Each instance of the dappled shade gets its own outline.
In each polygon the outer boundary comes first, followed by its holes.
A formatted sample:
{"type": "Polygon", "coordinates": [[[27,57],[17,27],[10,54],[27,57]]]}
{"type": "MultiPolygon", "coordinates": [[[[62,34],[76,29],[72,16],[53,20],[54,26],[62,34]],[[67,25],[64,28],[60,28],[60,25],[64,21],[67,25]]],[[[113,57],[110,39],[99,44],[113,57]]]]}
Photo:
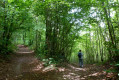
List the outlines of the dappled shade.
{"type": "Polygon", "coordinates": [[[64,80],[101,80],[105,79],[110,80],[119,80],[119,0],[0,0],[0,80],[64,80]]]}

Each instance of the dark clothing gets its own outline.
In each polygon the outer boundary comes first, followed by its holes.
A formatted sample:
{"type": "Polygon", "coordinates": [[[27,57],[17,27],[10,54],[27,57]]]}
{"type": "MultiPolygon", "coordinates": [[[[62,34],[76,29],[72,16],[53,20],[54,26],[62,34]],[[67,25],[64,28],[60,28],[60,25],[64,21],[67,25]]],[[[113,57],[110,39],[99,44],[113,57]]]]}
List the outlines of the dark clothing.
{"type": "Polygon", "coordinates": [[[80,51],[78,54],[79,59],[83,59],[83,55],[80,51]]]}
{"type": "Polygon", "coordinates": [[[83,53],[79,52],[78,53],[79,63],[80,67],[83,67],[83,53]]]}
{"type": "Polygon", "coordinates": [[[79,66],[82,67],[83,67],[83,59],[79,59],[79,66]]]}

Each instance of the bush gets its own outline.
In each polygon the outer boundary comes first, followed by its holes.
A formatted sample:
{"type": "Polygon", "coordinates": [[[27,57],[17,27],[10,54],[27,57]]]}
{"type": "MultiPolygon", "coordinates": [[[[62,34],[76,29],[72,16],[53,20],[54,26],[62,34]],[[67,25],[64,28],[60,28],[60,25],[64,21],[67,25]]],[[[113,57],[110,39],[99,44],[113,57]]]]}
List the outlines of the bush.
{"type": "Polygon", "coordinates": [[[44,64],[45,67],[48,66],[52,64],[56,64],[57,62],[52,58],[47,58],[49,59],[45,59],[41,60],[45,63],[44,64]]]}

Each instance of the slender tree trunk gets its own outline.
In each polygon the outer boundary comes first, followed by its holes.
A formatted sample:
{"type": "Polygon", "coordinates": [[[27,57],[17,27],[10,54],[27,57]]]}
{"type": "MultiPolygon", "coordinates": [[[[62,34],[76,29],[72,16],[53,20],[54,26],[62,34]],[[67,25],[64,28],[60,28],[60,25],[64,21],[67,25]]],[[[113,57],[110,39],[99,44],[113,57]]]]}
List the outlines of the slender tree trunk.
{"type": "MultiPolygon", "coordinates": [[[[112,46],[113,48],[116,48],[116,42],[115,42],[116,40],[115,40],[115,33],[114,33],[114,29],[111,20],[110,20],[110,11],[108,6],[108,11],[107,11],[107,9],[104,7],[104,12],[106,16],[106,21],[108,26],[109,34],[110,35],[110,38],[112,43],[112,46]],[[108,12],[109,11],[109,12],[108,12]]],[[[104,6],[104,2],[103,2],[103,6],[104,6]]]]}
{"type": "MultiPolygon", "coordinates": [[[[106,20],[109,32],[109,36],[111,41],[111,44],[109,44],[110,48],[113,48],[110,50],[109,48],[108,50],[110,54],[110,58],[111,60],[113,55],[114,56],[116,54],[118,54],[118,51],[115,51],[115,52],[111,50],[113,49],[117,50],[116,41],[114,29],[110,18],[110,12],[108,0],[107,1],[107,8],[109,9],[106,9],[104,2],[102,3],[104,7],[103,7],[105,15],[106,15],[105,18],[106,16],[106,20]],[[115,54],[112,54],[113,53],[115,54]]],[[[113,57],[113,59],[114,59],[114,58],[113,57]]]]}
{"type": "Polygon", "coordinates": [[[38,51],[38,30],[36,30],[36,35],[35,39],[36,37],[35,41],[36,39],[35,43],[36,41],[36,47],[35,45],[36,49],[35,47],[36,51],[38,51]]]}

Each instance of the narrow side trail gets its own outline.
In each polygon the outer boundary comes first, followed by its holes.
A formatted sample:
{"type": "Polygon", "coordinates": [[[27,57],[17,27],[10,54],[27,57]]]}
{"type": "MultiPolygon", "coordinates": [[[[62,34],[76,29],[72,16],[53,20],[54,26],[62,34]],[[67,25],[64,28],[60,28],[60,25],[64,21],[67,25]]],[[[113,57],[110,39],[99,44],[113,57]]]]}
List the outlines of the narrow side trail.
{"type": "Polygon", "coordinates": [[[22,45],[19,45],[18,48],[19,48],[15,55],[13,57],[11,62],[3,64],[2,65],[0,68],[1,72],[0,70],[0,80],[105,80],[105,76],[106,74],[104,70],[107,67],[102,66],[90,65],[85,65],[84,68],[80,68],[76,65],[72,64],[66,64],[68,63],[62,64],[62,66],[61,67],[57,67],[57,68],[52,66],[50,67],[45,67],[43,66],[43,62],[38,60],[35,56],[34,52],[28,49],[29,48],[22,45]]]}

